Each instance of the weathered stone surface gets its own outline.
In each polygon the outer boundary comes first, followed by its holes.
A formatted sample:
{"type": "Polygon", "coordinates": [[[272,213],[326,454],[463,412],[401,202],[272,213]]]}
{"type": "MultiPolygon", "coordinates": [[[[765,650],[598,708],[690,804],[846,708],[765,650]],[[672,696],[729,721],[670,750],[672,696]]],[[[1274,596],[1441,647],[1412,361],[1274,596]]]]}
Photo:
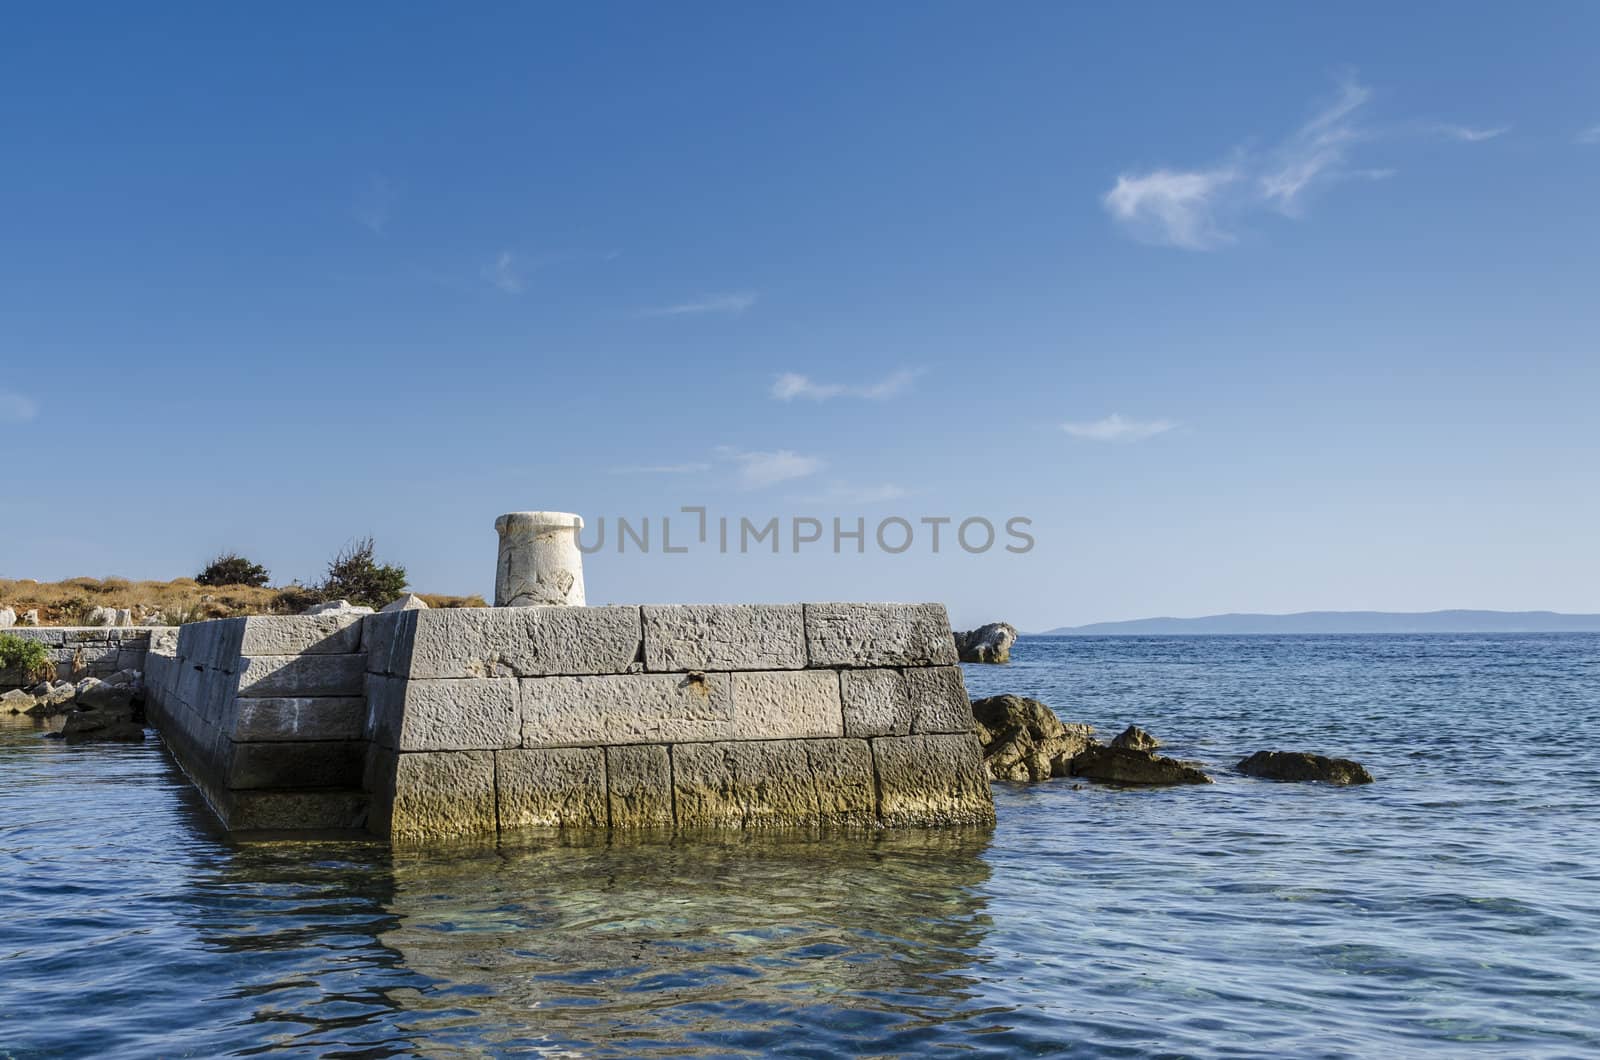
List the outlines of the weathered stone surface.
{"type": "Polygon", "coordinates": [[[626,745],[605,747],[606,773],[611,827],[621,829],[645,827],[667,827],[673,824],[673,798],[668,747],[659,745],[626,745]]]}
{"type": "Polygon", "coordinates": [[[232,761],[227,777],[227,786],[234,789],[287,788],[356,788],[361,781],[367,745],[359,741],[302,741],[291,742],[236,743],[232,750],[232,761]]]}
{"type": "Polygon", "coordinates": [[[973,731],[974,719],[965,688],[963,675],[960,666],[910,668],[903,672],[911,708],[912,733],[958,733],[973,731]]]}
{"type": "Polygon", "coordinates": [[[1010,651],[1018,636],[1016,629],[1008,623],[1001,622],[986,624],[973,630],[953,633],[960,661],[966,663],[1003,664],[1009,661],[1010,651]]]}
{"type": "Polygon", "coordinates": [[[37,700],[35,696],[20,689],[13,689],[0,695],[0,711],[16,714],[28,712],[36,706],[37,700]]]}
{"type": "Polygon", "coordinates": [[[414,677],[465,677],[617,674],[636,669],[643,642],[639,607],[609,607],[544,607],[437,609],[407,613],[391,655],[389,672],[414,677]]]}
{"type": "Polygon", "coordinates": [[[242,832],[263,831],[297,831],[348,830],[362,828],[368,813],[368,798],[364,793],[353,791],[290,791],[252,790],[228,793],[226,823],[231,830],[242,832]]]}
{"type": "Polygon", "coordinates": [[[308,655],[276,656],[247,656],[239,658],[238,695],[262,698],[283,696],[324,697],[362,695],[367,664],[361,655],[308,655]]]}
{"type": "Polygon", "coordinates": [[[1135,725],[1130,725],[1109,742],[1111,747],[1120,748],[1129,748],[1137,750],[1152,751],[1160,747],[1160,741],[1143,729],[1135,725]]]}
{"type": "Polygon", "coordinates": [[[652,671],[747,670],[800,669],[807,665],[802,605],[786,605],[701,605],[645,606],[642,610],[646,669],[652,671]]]}
{"type": "Polygon", "coordinates": [[[417,841],[495,833],[497,823],[494,751],[403,752],[394,758],[393,794],[388,807],[389,831],[393,839],[417,841]]]}
{"type": "Polygon", "coordinates": [[[376,721],[372,739],[403,751],[492,749],[516,747],[522,742],[518,682],[514,679],[384,680],[398,693],[377,695],[369,703],[376,721]]]}
{"type": "Polygon", "coordinates": [[[429,609],[427,602],[416,594],[408,593],[379,609],[379,613],[391,613],[410,610],[422,610],[429,609]]]}
{"type": "Polygon", "coordinates": [[[845,735],[855,737],[910,734],[912,721],[912,708],[904,675],[897,669],[853,669],[839,671],[845,735]]]}
{"type": "Polygon", "coordinates": [[[337,612],[316,615],[270,616],[252,616],[244,619],[239,653],[246,656],[259,656],[313,654],[350,654],[360,651],[362,615],[337,612]]]}
{"type": "Polygon", "coordinates": [[[495,755],[498,798],[498,820],[501,830],[531,827],[562,827],[605,828],[608,822],[605,755],[602,748],[501,749],[495,755]]]}
{"type": "Polygon", "coordinates": [[[880,821],[887,826],[925,825],[967,823],[986,824],[995,822],[993,803],[976,738],[969,733],[876,738],[871,741],[878,787],[880,821]]]}
{"type": "Polygon", "coordinates": [[[1358,785],[1372,783],[1374,778],[1362,765],[1350,759],[1334,758],[1302,752],[1259,751],[1237,763],[1239,771],[1250,776],[1277,781],[1300,782],[1320,782],[1338,786],[1358,785]]]}
{"type": "Polygon", "coordinates": [[[577,546],[577,531],[583,527],[582,517],[569,513],[542,511],[504,513],[494,524],[499,537],[495,592],[495,607],[551,605],[582,607],[586,603],[582,567],[582,555],[577,546]]]}
{"type": "Polygon", "coordinates": [[[678,826],[686,828],[713,827],[752,827],[813,824],[817,821],[819,808],[814,781],[804,741],[753,741],[745,742],[674,745],[672,753],[674,787],[678,826]]]}
{"type": "Polygon", "coordinates": [[[10,628],[16,625],[18,617],[16,611],[10,608],[0,608],[0,628],[10,628]]]}
{"type": "Polygon", "coordinates": [[[732,673],[734,728],[727,736],[734,739],[782,739],[844,735],[839,676],[830,672],[808,671],[765,671],[732,673]]]}
{"type": "Polygon", "coordinates": [[[871,827],[877,823],[877,797],[871,748],[865,739],[822,739],[802,741],[817,795],[818,818],[822,823],[855,827],[871,827]]]}
{"type": "Polygon", "coordinates": [[[357,740],[362,738],[366,703],[362,697],[278,697],[274,698],[238,698],[232,737],[238,741],[357,740]]]}
{"type": "Polygon", "coordinates": [[[131,711],[132,702],[137,690],[131,683],[113,684],[106,682],[95,683],[76,692],[76,703],[79,709],[98,710],[131,711]]]}
{"type": "Polygon", "coordinates": [[[1080,724],[1065,725],[1046,704],[1029,697],[1002,695],[973,701],[970,708],[977,724],[975,730],[982,748],[985,768],[991,779],[1007,781],[1037,781],[1071,774],[1071,760],[1090,746],[1093,727],[1080,724]]]}
{"type": "Polygon", "coordinates": [[[24,626],[37,627],[40,623],[40,612],[36,609],[30,609],[22,613],[18,620],[20,624],[24,626]]]}
{"type": "Polygon", "coordinates": [[[809,666],[816,667],[880,667],[952,665],[958,661],[947,613],[942,604],[885,604],[821,603],[803,605],[809,666]]]}
{"type": "Polygon", "coordinates": [[[121,627],[133,625],[131,610],[106,607],[96,607],[91,609],[85,619],[85,624],[91,626],[121,627]]]}
{"type": "Polygon", "coordinates": [[[1129,785],[1158,786],[1212,783],[1212,779],[1199,770],[1176,760],[1129,748],[1093,746],[1071,759],[1071,775],[1104,782],[1129,785]]]}
{"type": "Polygon", "coordinates": [[[524,747],[605,744],[664,743],[724,738],[736,727],[731,679],[728,674],[635,674],[529,678],[521,681],[521,733],[524,747]]]}
{"type": "Polygon", "coordinates": [[[353,616],[369,615],[374,613],[374,609],[370,606],[356,605],[345,599],[340,599],[316,604],[308,608],[303,612],[303,616],[318,616],[339,614],[353,616]]]}

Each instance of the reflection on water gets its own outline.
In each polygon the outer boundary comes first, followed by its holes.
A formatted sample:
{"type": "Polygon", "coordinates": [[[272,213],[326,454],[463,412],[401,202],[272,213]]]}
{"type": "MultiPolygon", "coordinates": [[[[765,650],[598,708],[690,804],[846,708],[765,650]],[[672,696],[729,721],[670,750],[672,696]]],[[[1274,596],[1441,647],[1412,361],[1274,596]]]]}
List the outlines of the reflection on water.
{"type": "Polygon", "coordinates": [[[550,841],[395,852],[376,842],[229,844],[157,743],[67,748],[25,719],[0,723],[0,1057],[295,1055],[477,1057],[529,1052],[565,1055],[926,1055],[950,1050],[1000,1056],[1581,1056],[1600,1051],[1600,829],[1594,746],[1600,739],[1600,637],[1023,641],[1015,665],[969,671],[972,690],[1031,692],[1104,729],[1137,720],[1216,773],[1218,784],[1179,791],[1122,791],[1060,783],[997,787],[998,828],[866,835],[728,835],[613,843],[550,841]],[[1251,781],[1228,768],[1240,753],[1274,738],[1354,754],[1373,768],[1378,784],[1346,791],[1251,781]]]}

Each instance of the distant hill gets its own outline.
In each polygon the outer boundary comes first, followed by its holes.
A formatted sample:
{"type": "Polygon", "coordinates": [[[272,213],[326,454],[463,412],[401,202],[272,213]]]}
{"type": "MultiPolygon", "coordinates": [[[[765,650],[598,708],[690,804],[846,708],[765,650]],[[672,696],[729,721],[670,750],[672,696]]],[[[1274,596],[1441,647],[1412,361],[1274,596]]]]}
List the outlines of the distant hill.
{"type": "Polygon", "coordinates": [[[1312,611],[1292,614],[1228,614],[1191,618],[1164,617],[1056,628],[1040,634],[1053,636],[1210,634],[1217,635],[1264,634],[1368,634],[1443,633],[1600,632],[1600,614],[1564,614],[1546,611],[1512,612],[1477,610],[1448,610],[1417,613],[1312,611]]]}

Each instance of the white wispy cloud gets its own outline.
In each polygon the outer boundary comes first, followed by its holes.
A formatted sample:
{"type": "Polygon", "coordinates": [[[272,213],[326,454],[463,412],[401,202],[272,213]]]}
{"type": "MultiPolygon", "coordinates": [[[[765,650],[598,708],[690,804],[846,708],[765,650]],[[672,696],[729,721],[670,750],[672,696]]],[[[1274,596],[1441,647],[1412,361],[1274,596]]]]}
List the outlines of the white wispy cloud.
{"type": "Polygon", "coordinates": [[[1089,422],[1070,422],[1062,424],[1062,429],[1071,436],[1087,440],[1105,442],[1133,442],[1147,439],[1166,432],[1177,426],[1174,422],[1163,420],[1142,421],[1126,419],[1119,414],[1114,413],[1100,420],[1089,422]]]}
{"type": "Polygon", "coordinates": [[[1439,133],[1447,138],[1466,143],[1482,142],[1496,138],[1511,131],[1511,126],[1477,127],[1449,124],[1441,124],[1435,127],[1439,133]]]}
{"type": "Polygon", "coordinates": [[[22,423],[32,420],[37,414],[39,405],[32,399],[16,392],[0,390],[0,423],[22,423]]]}
{"type": "Polygon", "coordinates": [[[754,305],[758,297],[755,292],[732,292],[708,296],[694,301],[644,310],[643,316],[670,316],[708,314],[740,315],[754,305]]]}
{"type": "Polygon", "coordinates": [[[1121,175],[1103,200],[1106,209],[1143,241],[1168,244],[1189,249],[1208,249],[1231,241],[1233,237],[1218,227],[1215,215],[1221,191],[1238,179],[1238,174],[1230,169],[1184,172],[1162,169],[1140,175],[1121,175]]]}
{"type": "Polygon", "coordinates": [[[371,178],[359,191],[353,213],[356,221],[376,234],[381,235],[385,233],[394,206],[399,200],[398,189],[385,177],[379,175],[371,178]]]}
{"type": "Polygon", "coordinates": [[[1269,211],[1288,217],[1303,217],[1309,199],[1319,189],[1342,181],[1383,179],[1395,175],[1392,168],[1353,165],[1351,157],[1358,147],[1375,139],[1438,134],[1462,143],[1482,142],[1504,134],[1510,128],[1433,124],[1378,129],[1360,120],[1373,95],[1370,89],[1351,78],[1340,81],[1336,94],[1293,132],[1267,147],[1238,147],[1225,163],[1190,169],[1168,167],[1122,173],[1101,200],[1106,212],[1135,238],[1144,242],[1193,250],[1210,250],[1235,242],[1237,223],[1253,212],[1269,211]]]}
{"type": "Polygon", "coordinates": [[[875,382],[854,384],[830,383],[819,383],[800,373],[783,373],[776,378],[770,390],[771,396],[779,400],[788,401],[800,398],[816,401],[823,401],[838,397],[851,397],[872,400],[882,400],[895,396],[908,388],[921,373],[921,369],[901,369],[875,382]]]}
{"type": "Polygon", "coordinates": [[[719,458],[734,463],[737,468],[737,483],[741,488],[750,489],[764,487],[809,476],[819,471],[825,465],[819,458],[802,455],[788,449],[773,451],[750,451],[724,446],[715,450],[719,458]]]}
{"type": "Polygon", "coordinates": [[[1600,144],[1600,124],[1597,124],[1580,131],[1575,137],[1575,142],[1582,145],[1591,145],[1600,144]]]}
{"type": "Polygon", "coordinates": [[[523,280],[517,264],[515,255],[508,249],[500,252],[493,262],[482,267],[480,274],[483,279],[502,292],[510,294],[522,293],[523,287],[523,280]]]}
{"type": "Polygon", "coordinates": [[[624,466],[611,469],[612,474],[686,474],[703,473],[709,471],[711,467],[710,463],[700,462],[689,462],[676,464],[624,466]]]}

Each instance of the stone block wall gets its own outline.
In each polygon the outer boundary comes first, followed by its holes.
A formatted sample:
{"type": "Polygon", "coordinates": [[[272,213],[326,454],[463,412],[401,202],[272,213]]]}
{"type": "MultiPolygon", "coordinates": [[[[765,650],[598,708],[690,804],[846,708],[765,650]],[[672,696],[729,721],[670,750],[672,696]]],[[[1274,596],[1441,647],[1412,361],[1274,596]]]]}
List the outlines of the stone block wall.
{"type": "MultiPolygon", "coordinates": [[[[88,676],[105,677],[124,669],[142,669],[154,627],[7,627],[0,632],[44,644],[55,660],[57,680],[76,681],[88,676]]],[[[0,670],[0,692],[33,684],[18,673],[0,670]]]]}
{"type": "Polygon", "coordinates": [[[152,646],[146,668],[147,713],[186,772],[204,794],[225,827],[235,831],[349,829],[364,825],[367,799],[360,788],[367,744],[363,734],[365,661],[358,615],[270,616],[219,620],[187,625],[152,646]]]}
{"type": "Polygon", "coordinates": [[[373,798],[368,828],[396,839],[417,840],[535,828],[749,828],[802,825],[880,826],[991,822],[993,809],[946,613],[941,605],[795,604],[436,610],[372,616],[365,624],[368,757],[365,786],[373,798]]]}
{"type": "Polygon", "coordinates": [[[795,604],[505,608],[233,619],[194,624],[157,638],[145,663],[149,716],[227,828],[238,831],[361,827],[401,842],[484,835],[528,829],[754,828],[786,826],[869,827],[993,822],[993,808],[946,612],[940,605],[795,604]]]}

